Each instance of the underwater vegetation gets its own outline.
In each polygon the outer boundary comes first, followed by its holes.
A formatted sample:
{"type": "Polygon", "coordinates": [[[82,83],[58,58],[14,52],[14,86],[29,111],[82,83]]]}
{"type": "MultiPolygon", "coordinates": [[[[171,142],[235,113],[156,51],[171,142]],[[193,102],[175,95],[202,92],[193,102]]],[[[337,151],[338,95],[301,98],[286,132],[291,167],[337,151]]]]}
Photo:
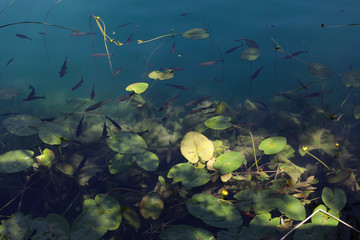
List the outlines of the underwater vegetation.
{"type": "MultiPolygon", "coordinates": [[[[131,45],[136,35],[131,33],[124,44],[110,35],[106,20],[96,14],[89,17],[90,32],[85,32],[47,22],[48,14],[61,0],[51,7],[43,22],[32,21],[16,22],[0,26],[1,29],[23,24],[47,27],[67,31],[74,37],[101,38],[103,52],[93,52],[90,57],[106,59],[114,89],[102,99],[98,97],[100,90],[86,78],[70,57],[66,56],[54,72],[60,78],[66,78],[67,74],[76,73],[75,83],[69,92],[84,90],[87,96],[67,99],[68,111],[62,111],[50,118],[43,115],[24,113],[17,109],[16,101],[35,103],[48,100],[47,95],[31,84],[25,85],[28,92],[24,95],[17,89],[0,87],[0,99],[8,104],[10,111],[1,114],[0,151],[0,239],[162,239],[214,239],[223,240],[248,239],[357,239],[360,233],[359,150],[359,134],[360,104],[351,107],[350,100],[360,85],[360,72],[351,67],[342,76],[340,80],[349,93],[336,105],[327,103],[332,91],[326,88],[327,82],[334,75],[330,67],[318,62],[302,60],[309,51],[303,50],[289,53],[273,38],[267,39],[275,54],[274,75],[272,86],[273,96],[268,102],[258,101],[252,97],[257,90],[252,83],[258,79],[270,65],[261,64],[253,69],[257,59],[261,59],[260,45],[254,40],[246,36],[234,41],[240,44],[223,52],[212,38],[209,26],[195,27],[182,32],[175,31],[146,40],[138,39],[136,46],[160,41],[143,63],[145,70],[143,81],[137,80],[122,85],[125,95],[115,93],[115,81],[123,71],[123,67],[113,68],[113,53],[131,45]],[[218,57],[196,64],[199,69],[219,67],[219,75],[215,78],[222,99],[200,90],[196,95],[194,85],[181,85],[172,81],[186,68],[151,64],[160,48],[170,44],[168,54],[177,53],[175,42],[179,37],[189,42],[202,41],[217,49],[218,57]],[[243,78],[239,90],[242,100],[236,103],[226,100],[223,72],[226,60],[222,54],[235,54],[239,49],[241,65],[249,65],[248,81],[243,78]],[[297,83],[289,90],[278,88],[277,65],[279,56],[283,59],[305,67],[311,81],[297,83]],[[169,93],[159,104],[153,91],[161,84],[169,93]]],[[[330,26],[323,24],[319,28],[327,29],[359,25],[353,24],[330,26]]],[[[17,61],[12,58],[5,61],[3,70],[17,61]]],[[[18,32],[17,37],[30,42],[31,38],[18,32]]],[[[117,26],[121,28],[133,24],[129,22],[117,26]]],[[[47,50],[45,27],[42,32],[47,50]]],[[[13,4],[13,0],[0,14],[13,4]]],[[[182,13],[181,18],[192,13],[182,13]]]]}

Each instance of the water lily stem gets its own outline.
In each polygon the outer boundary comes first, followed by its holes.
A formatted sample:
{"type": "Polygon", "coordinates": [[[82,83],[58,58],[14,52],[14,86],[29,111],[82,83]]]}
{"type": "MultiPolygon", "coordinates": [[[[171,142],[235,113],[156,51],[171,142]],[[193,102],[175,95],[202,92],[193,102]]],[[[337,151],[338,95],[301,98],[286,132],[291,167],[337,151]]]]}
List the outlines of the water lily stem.
{"type": "Polygon", "coordinates": [[[322,161],[318,158],[312,154],[307,150],[307,147],[304,147],[301,149],[312,157],[314,158],[322,164],[329,170],[331,170],[331,168],[329,167],[322,161]]]}

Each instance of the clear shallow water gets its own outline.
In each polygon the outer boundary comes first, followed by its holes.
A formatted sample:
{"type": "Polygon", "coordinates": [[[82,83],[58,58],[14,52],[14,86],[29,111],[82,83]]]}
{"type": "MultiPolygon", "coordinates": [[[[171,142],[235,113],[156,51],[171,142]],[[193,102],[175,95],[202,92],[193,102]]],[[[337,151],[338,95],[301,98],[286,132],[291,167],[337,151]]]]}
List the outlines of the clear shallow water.
{"type": "MultiPolygon", "coordinates": [[[[72,93],[71,88],[80,80],[74,70],[68,65],[68,73],[61,79],[58,73],[66,56],[84,78],[84,81],[91,92],[92,84],[96,85],[96,101],[104,100],[110,97],[117,97],[125,94],[124,88],[131,83],[141,81],[150,81],[146,76],[144,63],[154,49],[167,39],[162,39],[142,45],[136,43],[137,39],[145,40],[174,31],[180,32],[199,27],[209,28],[212,39],[220,49],[224,57],[224,66],[225,100],[235,104],[250,96],[247,95],[250,68],[249,63],[240,59],[241,48],[229,54],[224,54],[227,50],[240,44],[234,40],[247,36],[258,43],[261,51],[260,57],[252,63],[252,73],[263,65],[265,66],[257,78],[252,81],[252,98],[268,102],[273,95],[274,67],[275,53],[271,36],[289,53],[308,49],[308,54],[298,55],[302,59],[309,62],[318,62],[328,66],[333,72],[332,77],[326,81],[326,88],[334,90],[328,97],[328,101],[333,104],[339,104],[346,94],[347,90],[341,82],[341,76],[352,65],[354,69],[359,68],[360,62],[357,51],[357,37],[359,27],[330,28],[322,29],[320,24],[335,25],[358,22],[356,11],[359,4],[356,0],[344,3],[336,1],[168,1],[70,1],[64,0],[55,5],[47,17],[47,22],[79,30],[85,32],[89,31],[89,17],[93,14],[101,17],[105,21],[107,33],[122,42],[126,42],[129,36],[133,34],[131,44],[118,47],[109,44],[109,51],[114,54],[112,61],[114,70],[122,65],[123,70],[113,83],[107,58],[98,58],[95,63],[91,56],[93,52],[90,36],[71,37],[68,30],[45,26],[49,60],[45,50],[43,36],[37,33],[43,31],[43,25],[27,24],[0,28],[1,44],[1,63],[3,67],[10,58],[14,58],[13,62],[1,70],[1,87],[15,88],[21,95],[15,99],[15,109],[45,115],[52,115],[67,109],[66,99],[72,97],[87,97],[84,87],[72,93]],[[38,95],[46,95],[47,99],[24,103],[20,100],[29,94],[29,83],[35,87],[38,95]],[[32,37],[32,41],[15,37],[16,32],[32,37]],[[129,22],[133,23],[121,28],[117,26],[129,22]],[[179,16],[185,13],[191,13],[185,16],[179,16]]],[[[220,100],[222,96],[221,87],[213,78],[221,78],[221,64],[204,67],[197,66],[202,62],[221,59],[217,49],[208,39],[200,40],[190,40],[176,35],[175,40],[175,54],[171,54],[172,39],[156,51],[149,63],[157,69],[168,67],[184,67],[184,71],[176,72],[170,83],[189,86],[193,89],[184,95],[181,101],[185,102],[198,97],[211,95],[220,100]]],[[[43,21],[50,8],[56,2],[41,0],[25,1],[17,0],[0,15],[1,25],[21,21],[43,21]]],[[[283,60],[284,54],[277,52],[278,58],[276,70],[277,76],[275,92],[285,91],[299,86],[298,81],[305,83],[314,79],[308,72],[306,65],[296,60],[283,60]]],[[[152,88],[149,96],[154,97],[154,104],[159,104],[182,91],[163,86],[165,82],[159,82],[152,88]]],[[[93,28],[96,33],[94,40],[96,52],[105,53],[103,38],[94,21],[93,28]]],[[[314,92],[320,90],[321,82],[315,82],[309,91],[314,92]]],[[[5,112],[10,110],[8,101],[0,100],[5,112]]],[[[7,6],[11,1],[2,1],[0,8],[7,6]]]]}

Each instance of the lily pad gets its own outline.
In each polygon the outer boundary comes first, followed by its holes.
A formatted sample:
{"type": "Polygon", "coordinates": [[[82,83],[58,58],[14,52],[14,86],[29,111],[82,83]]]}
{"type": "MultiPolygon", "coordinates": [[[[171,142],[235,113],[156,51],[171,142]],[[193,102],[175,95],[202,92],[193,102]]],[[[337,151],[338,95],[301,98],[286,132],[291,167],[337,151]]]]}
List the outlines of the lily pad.
{"type": "Polygon", "coordinates": [[[310,150],[316,149],[321,150],[328,154],[332,156],[335,155],[337,151],[335,138],[328,129],[315,129],[311,128],[307,130],[300,136],[300,138],[299,153],[302,157],[303,156],[307,153],[303,151],[302,150],[303,146],[305,146],[309,149],[306,151],[312,151],[310,150]]]}
{"type": "Polygon", "coordinates": [[[6,129],[11,133],[15,135],[22,136],[28,136],[36,134],[38,126],[41,124],[41,120],[38,118],[28,115],[17,115],[15,116],[9,117],[3,120],[3,124],[6,129]]]}
{"type": "Polygon", "coordinates": [[[334,191],[331,189],[327,187],[325,187],[322,192],[322,193],[321,197],[326,206],[335,211],[338,211],[342,210],[345,206],[346,202],[346,195],[343,190],[342,190],[339,188],[335,188],[334,191]]]}
{"type": "Polygon", "coordinates": [[[309,64],[308,62],[308,72],[312,75],[319,79],[323,80],[332,76],[332,73],[330,69],[326,66],[322,64],[314,62],[310,62],[309,64]]]}
{"type": "Polygon", "coordinates": [[[277,218],[271,218],[271,214],[269,213],[264,213],[256,215],[254,219],[252,219],[249,225],[249,231],[250,229],[253,233],[255,235],[260,239],[266,238],[275,232],[277,227],[280,223],[280,218],[276,217],[277,218]]]}
{"type": "Polygon", "coordinates": [[[149,84],[144,82],[138,82],[136,83],[130,84],[130,85],[126,87],[126,91],[132,91],[136,93],[136,94],[140,94],[142,93],[148,88],[149,84]]]}
{"type": "Polygon", "coordinates": [[[353,114],[355,118],[356,119],[360,119],[360,104],[359,104],[355,105],[355,106],[353,110],[353,114]]]}
{"type": "Polygon", "coordinates": [[[216,116],[209,119],[204,122],[205,126],[211,129],[218,130],[223,130],[232,127],[232,124],[230,123],[231,119],[231,117],[223,116],[216,116]]]}
{"type": "Polygon", "coordinates": [[[204,39],[209,37],[209,35],[207,29],[203,28],[193,28],[195,29],[191,29],[185,32],[182,36],[189,39],[193,39],[195,40],[200,39],[204,39]]]}
{"type": "Polygon", "coordinates": [[[217,157],[215,162],[213,166],[215,167],[213,168],[219,169],[221,174],[225,174],[233,171],[237,169],[243,164],[244,160],[243,156],[241,153],[237,152],[227,152],[217,157]]]}
{"type": "Polygon", "coordinates": [[[206,169],[202,168],[195,169],[192,163],[181,163],[172,167],[169,171],[167,177],[170,178],[174,178],[173,183],[174,184],[181,181],[183,186],[189,188],[201,186],[207,183],[211,178],[211,174],[208,173],[206,169]]]}
{"type": "Polygon", "coordinates": [[[182,155],[190,162],[193,163],[197,163],[199,160],[200,157],[203,161],[207,161],[209,160],[213,157],[214,151],[214,146],[212,142],[208,138],[201,134],[197,132],[191,131],[186,134],[181,142],[181,146],[180,147],[182,155]]]}
{"type": "Polygon", "coordinates": [[[243,50],[240,57],[242,58],[240,59],[244,59],[248,61],[253,61],[257,59],[260,55],[260,51],[259,48],[250,48],[243,50]]]}
{"type": "Polygon", "coordinates": [[[15,150],[13,151],[7,152],[1,155],[0,156],[0,173],[13,173],[22,171],[32,166],[35,160],[31,157],[34,155],[34,152],[29,150],[15,150]]]}
{"type": "MultiPolygon", "coordinates": [[[[317,212],[311,219],[311,222],[316,225],[326,226],[335,227],[338,225],[338,221],[335,219],[321,212],[317,212]]],[[[327,212],[327,207],[321,204],[313,210],[313,213],[317,211],[318,209],[322,209],[323,211],[327,212]]],[[[331,214],[338,218],[339,218],[339,213],[336,211],[332,209],[330,209],[329,212],[331,214]]],[[[330,230],[331,230],[331,228],[327,228],[330,230]]]]}
{"type": "Polygon", "coordinates": [[[0,99],[9,100],[11,100],[18,95],[18,91],[14,90],[15,89],[5,88],[0,88],[0,99]]]}
{"type": "Polygon", "coordinates": [[[65,218],[60,215],[52,213],[50,213],[46,218],[40,217],[36,218],[33,220],[29,229],[32,231],[35,231],[35,234],[31,236],[31,240],[53,239],[69,239],[70,235],[70,228],[68,223],[65,218]]]}
{"type": "Polygon", "coordinates": [[[350,70],[344,74],[342,78],[342,82],[344,83],[346,87],[360,87],[360,72],[359,72],[355,70],[350,70]]]}
{"type": "Polygon", "coordinates": [[[175,225],[168,228],[164,231],[162,232],[160,236],[160,240],[179,240],[190,239],[188,240],[196,239],[211,240],[215,240],[215,238],[210,232],[206,230],[201,228],[197,228],[189,225],[175,225]]]}
{"type": "Polygon", "coordinates": [[[66,139],[70,138],[70,130],[65,126],[56,122],[43,122],[39,125],[38,130],[38,134],[40,139],[45,143],[51,145],[60,145],[62,140],[62,139],[66,139]]]}
{"type": "Polygon", "coordinates": [[[272,137],[268,138],[261,142],[258,148],[260,150],[264,151],[264,154],[269,155],[278,153],[282,151],[285,147],[287,143],[287,139],[284,137],[276,136],[278,137],[272,137]]]}
{"type": "Polygon", "coordinates": [[[157,155],[151,152],[148,151],[144,153],[136,155],[136,161],[138,165],[138,166],[147,171],[154,171],[158,168],[159,162],[157,155]]]}
{"type": "Polygon", "coordinates": [[[116,174],[124,171],[129,168],[132,163],[132,156],[130,155],[126,155],[119,153],[117,153],[110,159],[108,169],[109,167],[109,172],[112,174],[116,174]]]}
{"type": "Polygon", "coordinates": [[[27,239],[31,234],[31,232],[29,232],[29,227],[31,223],[33,220],[30,214],[25,216],[22,212],[18,212],[16,213],[11,215],[11,217],[5,221],[6,220],[2,220],[0,226],[0,235],[2,239],[27,239]]]}
{"type": "Polygon", "coordinates": [[[141,215],[146,219],[151,218],[155,220],[159,218],[162,212],[164,207],[164,203],[159,194],[155,192],[151,192],[144,196],[141,201],[139,206],[141,215]]]}
{"type": "Polygon", "coordinates": [[[338,169],[333,172],[327,174],[326,178],[329,183],[334,184],[342,182],[350,178],[353,172],[347,169],[338,169]]]}
{"type": "Polygon", "coordinates": [[[136,233],[139,229],[140,227],[140,219],[137,213],[132,209],[128,207],[123,207],[121,208],[122,214],[122,216],[124,220],[125,220],[128,225],[135,229],[136,233]]]}
{"type": "Polygon", "coordinates": [[[122,131],[120,132],[114,132],[112,136],[106,140],[107,145],[114,151],[117,152],[124,154],[138,154],[145,153],[147,148],[147,145],[144,139],[135,133],[122,131]]]}
{"type": "Polygon", "coordinates": [[[43,150],[42,154],[38,156],[35,158],[40,165],[48,166],[49,168],[53,163],[54,165],[55,159],[55,153],[51,150],[47,148],[43,150]]]}
{"type": "Polygon", "coordinates": [[[229,228],[238,227],[242,225],[243,221],[240,213],[235,206],[225,201],[220,201],[215,197],[211,195],[202,193],[199,193],[192,196],[192,198],[186,201],[186,206],[188,211],[194,216],[201,219],[204,222],[211,226],[222,228],[229,228]]]}
{"type": "Polygon", "coordinates": [[[174,70],[170,69],[168,69],[163,72],[159,71],[154,71],[149,74],[148,77],[155,80],[166,80],[170,79],[174,77],[174,70]]]}
{"type": "Polygon", "coordinates": [[[65,162],[59,162],[57,163],[56,164],[56,169],[65,174],[65,175],[72,176],[73,176],[75,172],[75,168],[70,164],[65,162]]]}
{"type": "Polygon", "coordinates": [[[293,220],[301,221],[305,219],[306,215],[305,207],[301,204],[300,200],[296,198],[286,194],[282,198],[277,200],[276,204],[278,209],[281,213],[286,215],[289,218],[293,220]]]}

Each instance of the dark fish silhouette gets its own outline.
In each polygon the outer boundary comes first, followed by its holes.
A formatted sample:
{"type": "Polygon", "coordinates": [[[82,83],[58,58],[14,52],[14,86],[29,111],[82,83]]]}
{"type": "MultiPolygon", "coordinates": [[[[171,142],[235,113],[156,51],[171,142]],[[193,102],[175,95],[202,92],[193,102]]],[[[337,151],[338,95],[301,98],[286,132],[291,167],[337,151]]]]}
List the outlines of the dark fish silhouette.
{"type": "Polygon", "coordinates": [[[162,121],[164,122],[171,117],[174,112],[175,108],[176,107],[174,107],[170,109],[167,114],[163,117],[162,121]]]}
{"type": "MultiPolygon", "coordinates": [[[[91,54],[92,57],[104,57],[109,55],[106,53],[97,53],[95,54],[91,54]]],[[[111,54],[110,52],[109,56],[113,56],[115,54],[111,54]]]]}
{"type": "Polygon", "coordinates": [[[160,112],[165,110],[171,105],[173,101],[180,97],[180,95],[177,96],[172,98],[163,104],[158,111],[160,112]]]}
{"type": "Polygon", "coordinates": [[[47,97],[43,96],[35,96],[35,90],[33,86],[29,85],[29,87],[31,90],[31,91],[27,98],[26,98],[21,101],[28,101],[41,99],[45,99],[47,97]]]}
{"type": "Polygon", "coordinates": [[[314,92],[304,96],[305,98],[309,98],[318,97],[323,95],[327,93],[331,93],[332,91],[333,90],[330,90],[326,91],[322,91],[314,92]]]}
{"type": "Polygon", "coordinates": [[[210,96],[206,97],[205,97],[191,101],[185,104],[187,106],[193,106],[198,104],[212,97],[210,96]]]}
{"type": "Polygon", "coordinates": [[[68,35],[72,36],[77,37],[81,36],[94,35],[97,33],[89,32],[74,32],[68,35]]]}
{"type": "Polygon", "coordinates": [[[105,142],[108,137],[107,135],[108,131],[107,130],[106,121],[104,121],[103,130],[101,140],[101,142],[105,142]]]}
{"type": "Polygon", "coordinates": [[[79,164],[73,175],[74,176],[78,176],[80,172],[81,168],[82,169],[86,162],[88,156],[86,155],[79,164]]]}
{"type": "Polygon", "coordinates": [[[165,85],[176,88],[183,90],[188,90],[191,89],[185,86],[172,84],[166,83],[165,85]]]}
{"type": "Polygon", "coordinates": [[[83,80],[82,76],[81,79],[72,89],[72,91],[76,90],[78,88],[82,85],[83,81],[83,80]]]}
{"type": "Polygon", "coordinates": [[[131,43],[131,38],[132,40],[133,33],[131,33],[131,34],[127,40],[125,44],[128,45],[131,43]]]}
{"type": "Polygon", "coordinates": [[[105,114],[106,119],[108,119],[117,129],[121,130],[121,126],[116,122],[110,118],[106,115],[105,114]]]}
{"type": "Polygon", "coordinates": [[[182,13],[184,14],[180,14],[180,16],[186,16],[192,14],[190,13],[182,13]]]}
{"type": "Polygon", "coordinates": [[[67,67],[66,65],[67,61],[67,57],[65,57],[65,60],[62,66],[60,71],[59,72],[60,77],[63,77],[67,72],[66,73],[67,67]]]}
{"type": "Polygon", "coordinates": [[[297,81],[302,87],[303,88],[306,90],[308,89],[306,85],[305,85],[299,81],[297,81]]]}
{"type": "Polygon", "coordinates": [[[112,99],[111,97],[110,99],[103,101],[97,103],[85,109],[85,112],[91,111],[96,109],[113,100],[112,99]]]}
{"type": "Polygon", "coordinates": [[[116,71],[114,75],[114,79],[122,70],[122,67],[120,66],[116,71]]]}
{"type": "Polygon", "coordinates": [[[192,115],[190,114],[195,114],[201,112],[210,108],[212,108],[212,105],[211,105],[207,107],[197,108],[196,108],[188,112],[187,114],[192,115]]]}
{"type": "Polygon", "coordinates": [[[118,28],[121,28],[128,25],[132,24],[130,21],[129,23],[125,23],[118,26],[118,28]]]}
{"type": "Polygon", "coordinates": [[[251,77],[251,79],[255,79],[259,74],[261,71],[265,66],[264,65],[258,69],[251,77]]]}
{"type": "Polygon", "coordinates": [[[305,51],[300,51],[289,54],[288,55],[283,58],[285,59],[290,59],[297,56],[297,55],[305,53],[308,53],[309,50],[303,50],[305,51]]]}
{"type": "Polygon", "coordinates": [[[137,107],[138,112],[139,111],[142,111],[147,105],[147,104],[153,100],[153,98],[151,98],[149,99],[141,105],[137,107]]]}
{"type": "Polygon", "coordinates": [[[79,137],[81,134],[82,129],[82,125],[85,115],[83,115],[77,127],[76,133],[76,137],[79,137]]]}
{"type": "Polygon", "coordinates": [[[13,60],[15,58],[11,58],[5,65],[4,68],[8,66],[13,60]]]}
{"type": "Polygon", "coordinates": [[[119,99],[114,100],[114,104],[115,103],[119,102],[124,101],[131,98],[131,96],[135,93],[130,93],[130,94],[117,98],[119,99]]]}
{"type": "Polygon", "coordinates": [[[91,100],[94,99],[95,95],[95,86],[93,83],[93,88],[90,96],[91,100]]]}
{"type": "Polygon", "coordinates": [[[199,66],[210,66],[217,63],[222,62],[224,62],[224,60],[218,60],[214,61],[212,61],[204,62],[197,65],[199,66]]]}
{"type": "Polygon", "coordinates": [[[231,53],[232,52],[241,47],[243,46],[237,46],[235,47],[234,47],[226,51],[225,54],[231,53]]]}
{"type": "Polygon", "coordinates": [[[23,39],[27,39],[32,41],[33,40],[29,37],[25,35],[21,34],[15,34],[16,36],[23,39]]]}
{"type": "Polygon", "coordinates": [[[175,42],[174,40],[170,53],[171,51],[171,54],[174,54],[175,52],[175,42]]]}

